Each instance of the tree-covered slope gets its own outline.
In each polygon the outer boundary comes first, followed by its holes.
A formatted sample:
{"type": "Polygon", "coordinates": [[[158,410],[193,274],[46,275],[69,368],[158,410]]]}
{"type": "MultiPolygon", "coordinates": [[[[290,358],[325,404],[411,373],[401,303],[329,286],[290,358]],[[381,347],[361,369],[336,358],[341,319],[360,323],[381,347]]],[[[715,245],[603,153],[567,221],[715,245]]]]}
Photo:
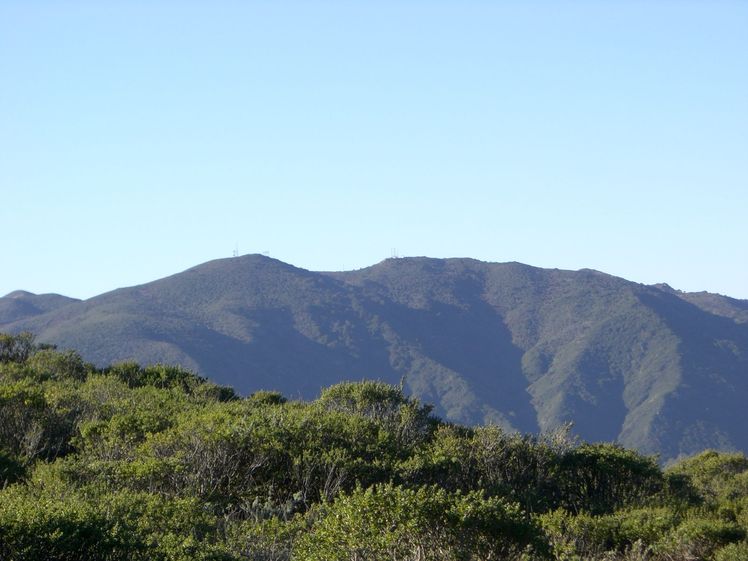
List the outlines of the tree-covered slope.
{"type": "Polygon", "coordinates": [[[593,271],[544,270],[516,263],[488,263],[467,259],[393,258],[359,271],[324,273],[305,271],[261,255],[213,261],[153,283],[119,290],[43,313],[0,323],[0,330],[35,332],[42,341],[80,350],[85,358],[101,365],[128,359],[181,364],[246,393],[262,388],[309,399],[322,387],[344,379],[376,378],[395,384],[404,376],[410,392],[436,405],[436,411],[445,418],[462,423],[497,423],[507,428],[527,432],[547,430],[572,420],[579,435],[593,441],[613,441],[670,459],[709,447],[748,450],[748,420],[740,413],[748,397],[748,324],[742,320],[746,302],[710,295],[688,295],[663,286],[645,286],[593,271]]]}

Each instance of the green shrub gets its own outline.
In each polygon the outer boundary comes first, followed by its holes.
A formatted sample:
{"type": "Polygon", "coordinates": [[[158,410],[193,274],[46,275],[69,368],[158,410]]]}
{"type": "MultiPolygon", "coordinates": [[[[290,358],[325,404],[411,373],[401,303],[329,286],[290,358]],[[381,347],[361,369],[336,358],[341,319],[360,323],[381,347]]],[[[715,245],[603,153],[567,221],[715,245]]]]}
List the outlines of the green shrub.
{"type": "Polygon", "coordinates": [[[239,559],[263,561],[290,561],[295,544],[303,534],[309,530],[308,517],[298,515],[288,521],[284,521],[278,518],[272,518],[260,521],[248,520],[233,524],[228,527],[226,533],[226,549],[239,559]]]}
{"type": "Polygon", "coordinates": [[[401,446],[411,448],[425,441],[439,423],[430,415],[433,406],[421,404],[418,400],[406,397],[401,387],[375,381],[363,381],[361,382],[342,382],[322,390],[318,403],[327,410],[363,416],[379,423],[387,430],[396,436],[401,446]]]}
{"type": "Polygon", "coordinates": [[[58,380],[63,380],[67,379],[81,381],[85,379],[88,370],[80,355],[73,351],[66,351],[62,352],[51,349],[44,349],[36,352],[27,359],[26,365],[30,372],[38,379],[43,380],[47,379],[58,380]]]}
{"type": "Polygon", "coordinates": [[[308,561],[347,561],[351,559],[387,559],[393,561],[430,558],[436,561],[458,559],[518,559],[529,550],[534,550],[538,556],[543,555],[547,547],[540,528],[525,516],[516,504],[510,504],[498,498],[485,498],[480,493],[454,494],[435,487],[423,487],[415,490],[389,485],[380,485],[367,489],[358,489],[347,495],[342,495],[333,503],[322,507],[320,520],[296,542],[293,558],[308,561]]]}
{"type": "Polygon", "coordinates": [[[611,516],[594,516],[587,514],[574,515],[563,509],[557,510],[540,515],[536,518],[544,531],[547,539],[552,548],[556,560],[563,561],[572,561],[596,556],[615,547],[617,541],[618,521],[611,516]]]}
{"type": "Polygon", "coordinates": [[[688,477],[697,491],[704,500],[713,505],[719,502],[748,496],[748,458],[742,453],[724,453],[708,450],[697,455],[686,459],[672,466],[667,470],[667,474],[675,474],[688,477]]]}
{"type": "Polygon", "coordinates": [[[656,550],[663,555],[668,555],[677,559],[709,559],[715,551],[726,545],[743,540],[746,536],[746,531],[734,523],[715,519],[692,516],[663,537],[657,545],[656,550]]]}
{"type": "Polygon", "coordinates": [[[606,514],[620,508],[642,506],[652,497],[662,492],[665,484],[663,474],[654,458],[643,456],[634,451],[611,444],[583,444],[564,455],[561,461],[558,477],[561,506],[572,512],[590,512],[596,514],[606,514]]]}
{"type": "Polygon", "coordinates": [[[713,561],[744,561],[748,560],[748,543],[744,542],[735,543],[729,544],[717,550],[714,554],[713,561]]]}
{"type": "Polygon", "coordinates": [[[666,507],[654,507],[615,512],[612,516],[619,521],[616,542],[619,550],[639,542],[648,545],[653,545],[664,535],[677,526],[680,521],[680,516],[672,510],[666,507]]]}
{"type": "Polygon", "coordinates": [[[5,363],[9,362],[22,363],[26,361],[36,348],[34,335],[28,332],[24,332],[14,335],[12,334],[0,333],[0,363],[5,363]]]}
{"type": "Polygon", "coordinates": [[[0,489],[10,484],[17,482],[24,476],[25,472],[24,468],[18,460],[10,455],[0,451],[0,489]]]}
{"type": "Polygon", "coordinates": [[[264,405],[281,405],[287,402],[287,400],[280,392],[274,391],[266,391],[262,390],[253,393],[245,400],[253,405],[263,406],[264,405]]]}
{"type": "Polygon", "coordinates": [[[47,497],[32,497],[17,485],[0,493],[0,558],[9,561],[85,561],[99,559],[114,561],[129,559],[143,546],[127,534],[118,531],[118,521],[109,519],[89,504],[73,497],[68,497],[63,501],[47,497]]]}

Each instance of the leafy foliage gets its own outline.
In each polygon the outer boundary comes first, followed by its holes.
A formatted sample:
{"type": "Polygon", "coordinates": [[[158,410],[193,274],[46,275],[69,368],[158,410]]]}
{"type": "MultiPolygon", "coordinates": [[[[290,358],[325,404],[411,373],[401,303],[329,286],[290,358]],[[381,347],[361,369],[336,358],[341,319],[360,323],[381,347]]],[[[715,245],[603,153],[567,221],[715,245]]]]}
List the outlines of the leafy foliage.
{"type": "Polygon", "coordinates": [[[24,332],[18,335],[0,333],[0,363],[7,363],[9,362],[22,363],[26,361],[32,353],[34,349],[34,342],[35,338],[32,333],[24,332]]]}
{"type": "Polygon", "coordinates": [[[102,370],[83,362],[75,352],[38,347],[28,334],[2,336],[7,359],[0,363],[0,559],[11,561],[51,560],[162,561],[425,560],[592,561],[739,561],[746,558],[748,526],[748,460],[741,454],[707,451],[662,470],[655,460],[613,444],[577,442],[565,428],[537,436],[510,433],[497,426],[468,427],[444,423],[431,415],[431,408],[404,394],[403,387],[374,382],[348,382],[328,387],[315,402],[290,401],[275,391],[258,392],[245,399],[181,368],[123,363],[102,370]]]}
{"type": "Polygon", "coordinates": [[[545,543],[540,530],[518,507],[499,498],[485,498],[479,493],[453,494],[432,486],[408,489],[391,485],[379,485],[366,489],[358,488],[349,495],[343,495],[330,505],[321,507],[321,519],[298,541],[294,553],[298,558],[313,561],[331,561],[364,558],[401,560],[430,558],[434,560],[516,558],[533,550],[540,554],[545,552],[545,543]]]}

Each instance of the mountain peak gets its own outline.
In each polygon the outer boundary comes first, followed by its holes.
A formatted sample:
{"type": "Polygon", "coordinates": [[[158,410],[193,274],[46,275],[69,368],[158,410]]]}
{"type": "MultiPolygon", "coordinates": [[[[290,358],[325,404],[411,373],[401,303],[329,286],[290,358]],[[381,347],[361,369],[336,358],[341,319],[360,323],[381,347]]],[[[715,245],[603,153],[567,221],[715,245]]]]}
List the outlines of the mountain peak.
{"type": "Polygon", "coordinates": [[[1,298],[16,299],[28,299],[37,295],[29,291],[21,290],[16,290],[9,293],[1,298]]]}
{"type": "Polygon", "coordinates": [[[275,258],[262,254],[245,254],[238,256],[215,259],[190,268],[184,272],[193,271],[215,271],[224,270],[228,271],[242,269],[262,268],[269,269],[275,268],[279,270],[298,271],[308,272],[306,269],[299,268],[275,258]]]}

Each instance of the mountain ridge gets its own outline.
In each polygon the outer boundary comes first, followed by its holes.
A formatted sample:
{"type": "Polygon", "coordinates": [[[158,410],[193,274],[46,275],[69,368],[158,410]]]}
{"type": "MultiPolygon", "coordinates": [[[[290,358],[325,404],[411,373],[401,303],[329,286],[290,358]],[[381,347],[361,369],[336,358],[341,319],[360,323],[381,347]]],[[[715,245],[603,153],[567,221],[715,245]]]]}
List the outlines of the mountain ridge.
{"type": "MultiPolygon", "coordinates": [[[[684,293],[663,285],[643,285],[587,268],[579,271],[539,268],[519,263],[488,263],[468,258],[437,259],[424,257],[392,258],[355,271],[311,272],[259,254],[210,261],[150,283],[114,290],[83,301],[70,301],[48,310],[0,322],[0,331],[31,330],[42,341],[80,350],[85,358],[101,365],[124,360],[180,364],[247,393],[261,389],[275,389],[294,397],[314,398],[321,387],[346,379],[377,378],[394,384],[404,377],[410,393],[435,405],[439,415],[460,423],[497,423],[512,431],[539,432],[572,420],[579,435],[588,440],[610,440],[670,459],[708,447],[748,450],[748,427],[738,414],[748,395],[748,327],[744,319],[748,301],[701,293],[684,293]]],[[[11,299],[0,297],[0,313],[11,299]]]]}

